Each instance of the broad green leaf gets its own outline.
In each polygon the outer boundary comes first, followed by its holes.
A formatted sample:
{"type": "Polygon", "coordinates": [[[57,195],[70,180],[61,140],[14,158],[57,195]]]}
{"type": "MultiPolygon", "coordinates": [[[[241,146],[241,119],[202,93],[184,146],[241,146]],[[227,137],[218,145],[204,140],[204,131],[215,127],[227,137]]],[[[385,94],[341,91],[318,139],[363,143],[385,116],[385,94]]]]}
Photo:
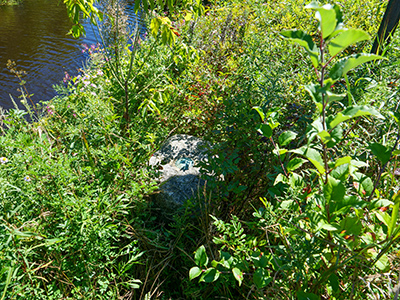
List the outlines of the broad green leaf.
{"type": "Polygon", "coordinates": [[[153,37],[157,37],[157,35],[159,31],[160,25],[161,27],[162,22],[160,18],[154,18],[151,20],[150,27],[150,31],[153,36],[153,37]]]}
{"type": "Polygon", "coordinates": [[[364,167],[368,167],[368,164],[366,162],[362,161],[355,160],[351,160],[351,165],[357,169],[360,168],[364,167]]]}
{"type": "Polygon", "coordinates": [[[374,209],[383,207],[387,207],[394,204],[393,202],[387,199],[378,199],[376,200],[371,202],[369,207],[371,210],[374,209]]]}
{"type": "Polygon", "coordinates": [[[361,181],[361,185],[362,189],[361,192],[364,196],[368,196],[371,195],[371,194],[374,189],[374,182],[373,184],[372,179],[367,176],[364,176],[363,181],[361,181]]]}
{"type": "Polygon", "coordinates": [[[307,161],[301,158],[296,157],[296,158],[291,159],[288,163],[286,167],[288,172],[291,172],[302,166],[304,162],[306,162],[307,161]]]}
{"type": "Polygon", "coordinates": [[[268,272],[268,271],[263,268],[257,268],[253,275],[253,281],[257,287],[257,288],[261,289],[267,286],[272,280],[271,276],[270,278],[268,272]]]}
{"type": "Polygon", "coordinates": [[[330,41],[328,49],[331,56],[335,56],[336,55],[347,48],[349,46],[358,42],[371,39],[370,38],[370,36],[365,31],[358,29],[351,29],[343,31],[343,32],[332,39],[330,41]]]}
{"type": "Polygon", "coordinates": [[[386,272],[390,270],[390,263],[388,258],[386,254],[385,254],[380,257],[380,258],[375,264],[378,269],[382,272],[386,272]]]}
{"type": "Polygon", "coordinates": [[[387,237],[390,238],[396,225],[399,218],[399,214],[400,196],[400,191],[398,191],[393,197],[394,206],[393,207],[390,223],[388,225],[388,232],[387,237]]]}
{"type": "Polygon", "coordinates": [[[333,291],[337,292],[339,289],[339,279],[337,275],[333,273],[329,276],[329,282],[333,290],[333,291]]]}
{"type": "Polygon", "coordinates": [[[261,108],[257,106],[252,108],[257,111],[260,117],[262,122],[265,120],[265,115],[262,108],[261,108]]]}
{"type": "Polygon", "coordinates": [[[325,224],[321,226],[321,230],[322,229],[329,231],[340,231],[341,227],[339,225],[335,224],[325,224]]]}
{"type": "Polygon", "coordinates": [[[232,267],[234,260],[234,258],[227,252],[221,251],[221,263],[225,268],[230,269],[232,267]]]}
{"type": "Polygon", "coordinates": [[[287,38],[297,43],[302,46],[308,51],[317,51],[317,48],[311,36],[300,30],[286,30],[279,33],[285,38],[287,38]]]}
{"type": "Polygon", "coordinates": [[[383,165],[387,163],[390,160],[391,156],[391,149],[389,149],[386,147],[378,143],[373,143],[369,145],[369,148],[372,152],[379,160],[382,164],[383,165]]]}
{"type": "Polygon", "coordinates": [[[345,187],[341,181],[336,179],[331,176],[328,176],[328,180],[323,189],[325,200],[326,198],[326,200],[328,204],[331,200],[337,203],[343,202],[342,201],[345,195],[345,191],[346,191],[345,187]]]}
{"type": "Polygon", "coordinates": [[[312,124],[307,126],[307,133],[306,131],[307,143],[308,145],[313,141],[314,137],[318,136],[318,133],[324,131],[324,127],[322,123],[320,118],[318,118],[314,120],[312,124]]]}
{"type": "Polygon", "coordinates": [[[304,7],[315,10],[316,10],[316,17],[319,21],[319,28],[322,33],[322,38],[324,39],[328,37],[332,34],[335,29],[337,24],[336,13],[336,12],[333,6],[329,4],[327,4],[321,7],[318,3],[314,2],[313,2],[308,5],[304,7]]]}
{"type": "Polygon", "coordinates": [[[218,271],[214,268],[207,268],[209,269],[205,270],[203,274],[199,280],[199,282],[203,282],[210,283],[215,281],[219,278],[220,272],[218,271]]]}
{"type": "Polygon", "coordinates": [[[266,256],[259,251],[254,251],[251,256],[251,259],[254,264],[254,266],[258,268],[258,267],[265,268],[267,265],[269,261],[269,260],[266,256]]]}
{"type": "Polygon", "coordinates": [[[332,141],[332,139],[329,133],[325,130],[324,130],[320,132],[319,131],[318,135],[321,139],[321,141],[325,144],[326,144],[331,141],[332,141]]]}
{"type": "Polygon", "coordinates": [[[370,115],[374,116],[378,118],[384,118],[380,113],[373,108],[372,107],[364,106],[351,106],[341,112],[339,112],[329,124],[330,128],[333,128],[339,124],[350,119],[362,116],[366,116],[370,115]]]}
{"type": "Polygon", "coordinates": [[[195,261],[196,265],[200,267],[205,266],[208,264],[208,257],[206,253],[206,248],[205,250],[204,244],[197,249],[197,250],[195,254],[195,261]]]}
{"type": "Polygon", "coordinates": [[[192,267],[189,272],[189,279],[192,280],[197,277],[201,275],[202,271],[199,267],[192,267]]]}
{"type": "Polygon", "coordinates": [[[330,148],[334,147],[336,144],[337,143],[342,140],[343,134],[343,129],[341,125],[339,123],[339,125],[333,128],[334,129],[330,131],[330,135],[332,139],[332,141],[327,144],[327,147],[330,148]]]}
{"type": "Polygon", "coordinates": [[[383,59],[384,57],[372,54],[360,53],[362,54],[355,54],[344,58],[335,63],[335,64],[331,69],[329,73],[329,77],[336,81],[349,72],[349,71],[366,62],[373,61],[371,60],[383,59]]]}
{"type": "Polygon", "coordinates": [[[284,37],[289,39],[297,43],[304,48],[309,55],[312,63],[314,67],[317,67],[319,62],[318,49],[314,43],[311,36],[307,34],[300,30],[288,30],[286,31],[282,31],[280,34],[284,37]]]}
{"type": "Polygon", "coordinates": [[[349,235],[353,235],[357,236],[360,235],[362,227],[362,225],[358,217],[354,216],[348,216],[345,218],[340,222],[341,230],[345,230],[346,234],[349,235]]]}
{"type": "Polygon", "coordinates": [[[317,150],[310,148],[306,151],[305,156],[317,169],[320,174],[324,174],[325,172],[324,164],[320,154],[317,150]]]}
{"type": "Polygon", "coordinates": [[[322,112],[322,94],[326,93],[326,88],[321,88],[321,86],[317,84],[310,84],[303,86],[310,95],[312,99],[315,103],[317,106],[319,110],[319,112],[322,112]]]}
{"type": "Polygon", "coordinates": [[[334,166],[335,168],[341,165],[350,163],[351,161],[351,157],[349,156],[345,156],[347,157],[338,158],[336,161],[334,166]]]}
{"type": "Polygon", "coordinates": [[[387,226],[389,226],[389,225],[391,221],[391,219],[388,213],[380,211],[379,209],[377,212],[376,210],[376,217],[387,226]]]}
{"type": "Polygon", "coordinates": [[[240,286],[241,286],[243,278],[243,274],[241,270],[235,267],[235,268],[232,269],[232,272],[236,280],[238,281],[239,285],[240,286]]]}
{"type": "Polygon", "coordinates": [[[313,293],[307,293],[302,291],[298,291],[297,294],[297,299],[300,300],[321,300],[321,298],[315,294],[313,293]]]}
{"type": "Polygon", "coordinates": [[[342,164],[344,165],[334,166],[334,168],[330,174],[336,179],[337,179],[343,182],[347,179],[350,173],[349,170],[349,165],[347,164],[342,164]]]}
{"type": "Polygon", "coordinates": [[[346,95],[347,94],[335,94],[329,91],[326,92],[327,98],[327,102],[329,103],[342,100],[346,95]]]}
{"type": "Polygon", "coordinates": [[[352,174],[354,182],[358,184],[358,187],[355,186],[360,196],[368,196],[372,193],[374,184],[373,183],[370,177],[369,177],[362,173],[358,172],[353,172],[352,174]]]}
{"type": "Polygon", "coordinates": [[[296,138],[297,135],[298,134],[292,131],[285,131],[279,136],[278,141],[281,146],[284,146],[288,144],[293,140],[296,138]]]}
{"type": "Polygon", "coordinates": [[[333,208],[332,213],[333,211],[335,215],[340,215],[340,214],[344,215],[349,213],[351,209],[360,209],[364,208],[367,204],[367,202],[362,200],[361,198],[356,196],[357,195],[346,195],[340,203],[336,203],[336,204],[333,208]]]}
{"type": "Polygon", "coordinates": [[[268,124],[260,124],[258,131],[259,132],[265,136],[265,137],[270,138],[272,137],[272,129],[270,125],[268,124]]]}

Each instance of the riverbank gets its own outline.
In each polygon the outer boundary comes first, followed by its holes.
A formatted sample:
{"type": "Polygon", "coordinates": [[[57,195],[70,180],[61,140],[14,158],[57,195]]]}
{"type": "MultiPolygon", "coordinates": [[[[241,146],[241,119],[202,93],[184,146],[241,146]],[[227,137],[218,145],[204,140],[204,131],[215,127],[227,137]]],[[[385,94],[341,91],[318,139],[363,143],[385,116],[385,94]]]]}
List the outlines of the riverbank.
{"type": "MultiPolygon", "coordinates": [[[[0,137],[0,178],[1,182],[0,249],[2,298],[11,299],[210,299],[218,297],[233,299],[316,299],[320,296],[333,299],[361,299],[378,294],[382,298],[391,296],[386,286],[397,282],[398,246],[389,243],[384,239],[399,228],[388,221],[397,212],[393,196],[398,177],[382,173],[375,149],[387,149],[395,144],[396,119],[389,114],[399,100],[396,93],[398,68],[398,39],[394,39],[387,53],[388,60],[377,63],[376,68],[365,64],[349,74],[347,79],[331,83],[331,91],[342,97],[326,111],[332,118],[342,112],[351,98],[360,106],[370,104],[375,108],[359,119],[347,118],[339,128],[325,130],[336,144],[320,154],[327,144],[312,144],[327,134],[312,134],[318,127],[319,107],[306,92],[303,86],[315,81],[317,75],[303,50],[280,37],[280,30],[298,28],[315,35],[317,25],[312,13],[298,1],[283,4],[258,1],[234,1],[213,6],[202,16],[192,20],[185,14],[174,19],[175,43],[169,46],[164,45],[160,36],[140,40],[140,48],[132,48],[128,40],[108,52],[95,45],[84,48],[90,55],[90,61],[76,78],[67,76],[57,89],[59,96],[34,108],[40,116],[34,123],[25,122],[24,111],[12,109],[1,119],[3,131],[0,137]],[[208,140],[213,146],[214,158],[202,166],[209,176],[204,197],[187,202],[174,216],[155,207],[148,196],[156,192],[157,170],[147,165],[151,156],[170,135],[189,134],[208,140]],[[378,178],[385,180],[374,194],[369,183],[378,178]],[[302,155],[307,145],[312,145],[314,157],[302,155]],[[321,171],[321,166],[330,171],[329,184],[324,182],[327,173],[321,171]],[[329,155],[331,162],[319,166],[318,162],[329,155]],[[370,117],[377,109],[386,119],[370,117]],[[330,209],[337,209],[323,222],[330,209]]],[[[341,0],[346,27],[362,28],[373,35],[379,25],[381,2],[370,0],[361,6],[341,0]]],[[[368,51],[369,41],[348,48],[343,55],[368,51]]],[[[388,164],[395,169],[397,163],[393,158],[388,164]]],[[[32,114],[34,110],[25,99],[32,114]]]]}
{"type": "Polygon", "coordinates": [[[18,5],[23,1],[21,0],[0,0],[0,6],[3,5],[18,5]]]}

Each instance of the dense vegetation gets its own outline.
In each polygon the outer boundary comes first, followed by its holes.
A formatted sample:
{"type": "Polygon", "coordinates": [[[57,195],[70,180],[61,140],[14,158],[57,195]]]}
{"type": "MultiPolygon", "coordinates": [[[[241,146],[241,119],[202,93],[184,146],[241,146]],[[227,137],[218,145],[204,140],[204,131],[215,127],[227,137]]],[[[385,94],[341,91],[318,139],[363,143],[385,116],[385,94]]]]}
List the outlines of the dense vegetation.
{"type": "Polygon", "coordinates": [[[14,109],[3,114],[0,141],[0,299],[375,299],[392,299],[399,279],[399,241],[398,144],[400,134],[399,89],[399,40],[397,35],[381,57],[361,55],[372,46],[367,34],[375,35],[386,1],[338,1],[334,7],[304,6],[303,1],[215,1],[195,14],[184,11],[160,20],[161,33],[142,36],[125,24],[114,25],[112,18],[104,23],[113,45],[106,49],[95,45],[85,47],[91,58],[78,77],[65,79],[58,89],[59,95],[48,103],[32,106],[27,92],[21,98],[27,110],[14,109]],[[184,132],[210,141],[213,159],[202,165],[207,182],[206,189],[175,213],[159,211],[150,200],[156,188],[156,171],[148,166],[148,159],[170,135],[184,132]],[[342,20],[345,27],[359,30],[337,31],[342,20]],[[315,18],[315,10],[322,17],[320,24],[315,18]]]}

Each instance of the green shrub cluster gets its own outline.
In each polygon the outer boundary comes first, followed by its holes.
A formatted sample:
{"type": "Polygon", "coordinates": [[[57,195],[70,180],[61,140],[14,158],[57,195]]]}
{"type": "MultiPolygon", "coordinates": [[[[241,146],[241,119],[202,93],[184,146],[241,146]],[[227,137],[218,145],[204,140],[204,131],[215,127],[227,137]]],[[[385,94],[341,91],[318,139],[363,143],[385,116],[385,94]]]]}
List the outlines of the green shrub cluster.
{"type": "Polygon", "coordinates": [[[368,50],[371,44],[366,35],[375,33],[384,8],[383,1],[338,1],[336,7],[311,5],[305,10],[303,1],[213,1],[202,16],[185,11],[151,24],[162,29],[142,38],[137,32],[123,36],[111,48],[87,47],[91,59],[79,76],[65,79],[57,88],[60,95],[36,108],[40,115],[33,123],[24,119],[31,111],[11,110],[3,116],[0,155],[1,196],[0,201],[0,299],[213,299],[219,297],[230,299],[343,299],[392,298],[398,279],[398,210],[399,206],[397,157],[399,153],[398,38],[385,50],[384,58],[358,54],[368,50]],[[149,158],[169,136],[178,133],[197,135],[210,142],[212,158],[201,165],[207,186],[172,216],[153,206],[150,195],[156,191],[157,170],[148,167],[149,158]],[[344,27],[361,29],[340,32],[341,22],[344,27]],[[315,10],[322,16],[320,22],[314,18],[315,10]]]}

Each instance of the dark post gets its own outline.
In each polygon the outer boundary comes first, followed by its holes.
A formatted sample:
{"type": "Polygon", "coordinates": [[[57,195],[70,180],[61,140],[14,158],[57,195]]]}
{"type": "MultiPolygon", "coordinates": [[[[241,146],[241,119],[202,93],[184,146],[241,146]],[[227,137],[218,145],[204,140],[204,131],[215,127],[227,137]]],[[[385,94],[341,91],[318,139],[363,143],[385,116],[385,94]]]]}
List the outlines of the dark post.
{"type": "Polygon", "coordinates": [[[371,49],[371,53],[379,54],[382,52],[382,48],[385,43],[389,43],[392,35],[393,35],[397,27],[400,17],[400,0],[389,0],[387,7],[380,25],[377,36],[371,49]]]}

